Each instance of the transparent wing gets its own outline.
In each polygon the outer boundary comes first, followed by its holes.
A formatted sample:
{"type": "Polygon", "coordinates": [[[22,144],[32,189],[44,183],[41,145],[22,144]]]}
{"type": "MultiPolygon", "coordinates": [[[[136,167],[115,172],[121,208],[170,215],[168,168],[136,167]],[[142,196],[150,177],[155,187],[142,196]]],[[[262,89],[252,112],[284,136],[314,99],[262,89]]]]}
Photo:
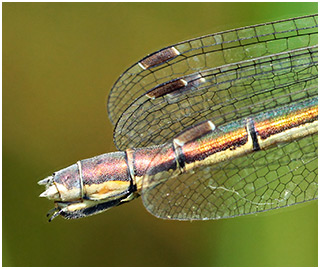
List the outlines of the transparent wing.
{"type": "Polygon", "coordinates": [[[183,174],[173,174],[168,171],[159,178],[159,175],[145,177],[143,182],[142,199],[145,206],[153,215],[164,219],[195,220],[218,219],[245,215],[287,206],[316,199],[318,195],[317,172],[317,145],[318,135],[316,134],[290,143],[282,144],[268,150],[255,152],[240,158],[210,166],[198,168],[183,174]]]}
{"type": "Polygon", "coordinates": [[[267,55],[270,55],[313,45],[317,44],[317,25],[318,15],[311,15],[302,17],[261,24],[253,26],[245,27],[209,35],[193,39],[170,46],[154,53],[139,61],[124,72],[115,84],[109,96],[108,105],[108,113],[111,120],[115,124],[121,115],[134,100],[159,84],[164,83],[173,79],[200,71],[237,62],[248,60],[267,55]],[[156,56],[162,53],[165,54],[168,49],[173,47],[179,54],[175,57],[170,57],[158,64],[147,68],[142,68],[141,63],[148,60],[152,56],[156,56]]]}
{"type": "MultiPolygon", "coordinates": [[[[317,15],[302,17],[236,29],[189,40],[166,48],[149,55],[128,69],[116,82],[109,96],[108,109],[111,121],[116,124],[114,135],[115,145],[121,150],[144,147],[156,144],[155,151],[168,149],[169,144],[159,145],[170,140],[183,130],[209,118],[217,126],[254,116],[253,115],[317,96],[318,61],[317,32],[317,15]]],[[[153,214],[161,218],[187,220],[224,218],[254,213],[312,200],[317,198],[317,134],[285,144],[280,144],[273,148],[252,153],[242,157],[180,173],[172,167],[153,173],[161,157],[166,158],[165,154],[155,155],[154,160],[149,163],[149,173],[143,178],[141,195],[145,207],[153,214]]]]}
{"type": "MultiPolygon", "coordinates": [[[[133,147],[143,147],[151,145],[164,143],[188,127],[207,119],[213,119],[216,125],[220,125],[230,121],[253,115],[260,112],[288,104],[292,102],[317,95],[318,57],[318,46],[314,46],[255,59],[199,72],[183,78],[188,83],[187,87],[182,87],[168,94],[160,95],[155,98],[150,98],[150,94],[154,94],[154,89],[136,99],[124,112],[117,123],[114,132],[114,141],[119,150],[123,150],[133,147]]],[[[161,88],[156,89],[168,89],[167,83],[161,88]]]]}

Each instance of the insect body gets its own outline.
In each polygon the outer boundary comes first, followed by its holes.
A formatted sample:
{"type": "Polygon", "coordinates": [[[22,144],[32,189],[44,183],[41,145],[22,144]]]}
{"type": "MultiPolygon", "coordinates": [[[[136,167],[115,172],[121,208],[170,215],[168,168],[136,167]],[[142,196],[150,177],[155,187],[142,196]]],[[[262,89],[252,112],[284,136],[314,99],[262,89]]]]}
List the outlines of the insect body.
{"type": "Polygon", "coordinates": [[[157,217],[182,220],[201,220],[231,217],[259,212],[317,199],[317,142],[318,120],[317,74],[317,14],[302,17],[236,29],[190,40],[165,48],[146,57],[128,69],[116,82],[109,96],[108,110],[111,121],[115,123],[114,140],[120,152],[108,153],[80,161],[39,182],[47,188],[40,196],[54,200],[55,206],[50,220],[59,215],[68,218],[79,218],[98,213],[131,200],[141,195],[145,207],[157,217]]]}

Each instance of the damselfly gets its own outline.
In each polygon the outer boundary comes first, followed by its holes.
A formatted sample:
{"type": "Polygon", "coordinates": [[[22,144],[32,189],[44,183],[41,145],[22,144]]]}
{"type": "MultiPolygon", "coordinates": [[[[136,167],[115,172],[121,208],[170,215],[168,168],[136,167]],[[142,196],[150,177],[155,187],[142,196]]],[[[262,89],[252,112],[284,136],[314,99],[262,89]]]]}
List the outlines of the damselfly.
{"type": "Polygon", "coordinates": [[[317,134],[318,128],[317,63],[318,15],[300,17],[246,27],[208,35],[172,45],[147,56],[126,70],[115,84],[109,96],[108,109],[110,119],[115,125],[114,140],[119,152],[109,153],[80,161],[39,182],[40,185],[46,185],[46,191],[39,196],[54,200],[55,205],[50,220],[59,215],[69,219],[92,215],[129,201],[141,195],[145,207],[157,217],[182,220],[200,220],[232,217],[274,209],[312,200],[317,198],[317,134]]]}

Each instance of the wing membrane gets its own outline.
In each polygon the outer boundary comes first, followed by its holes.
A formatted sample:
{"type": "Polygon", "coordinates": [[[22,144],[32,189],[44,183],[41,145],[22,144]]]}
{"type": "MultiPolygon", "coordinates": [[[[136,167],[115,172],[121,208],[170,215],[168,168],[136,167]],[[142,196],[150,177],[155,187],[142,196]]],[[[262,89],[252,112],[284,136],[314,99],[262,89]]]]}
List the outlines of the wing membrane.
{"type": "Polygon", "coordinates": [[[166,219],[191,220],[219,219],[245,215],[287,206],[316,199],[318,195],[317,173],[317,143],[318,135],[316,134],[290,143],[280,144],[278,146],[265,151],[259,151],[240,158],[210,166],[198,168],[179,175],[173,175],[167,179],[160,180],[155,176],[144,177],[144,186],[154,186],[143,188],[142,199],[145,206],[153,215],[166,219]]]}
{"type": "Polygon", "coordinates": [[[159,65],[145,69],[141,68],[141,60],[126,70],[116,82],[109,96],[108,107],[108,113],[111,121],[115,124],[128,105],[144,93],[160,84],[176,78],[200,71],[241,61],[243,61],[309,46],[317,45],[317,33],[318,15],[310,15],[301,17],[256,25],[213,34],[189,40],[167,47],[148,56],[145,59],[173,47],[179,52],[178,56],[171,58],[159,65]]]}
{"type": "Polygon", "coordinates": [[[121,150],[132,147],[143,147],[151,145],[164,143],[186,128],[207,119],[214,119],[215,124],[220,125],[230,121],[253,115],[260,112],[288,104],[292,102],[311,97],[317,95],[317,61],[318,50],[317,46],[311,47],[274,55],[230,65],[203,71],[183,79],[191,81],[191,87],[184,87],[173,93],[163,95],[153,99],[144,95],[134,101],[121,116],[114,131],[114,140],[117,147],[121,150]],[[192,79],[199,81],[199,76],[203,82],[197,82],[196,86],[192,86],[192,79]]]}

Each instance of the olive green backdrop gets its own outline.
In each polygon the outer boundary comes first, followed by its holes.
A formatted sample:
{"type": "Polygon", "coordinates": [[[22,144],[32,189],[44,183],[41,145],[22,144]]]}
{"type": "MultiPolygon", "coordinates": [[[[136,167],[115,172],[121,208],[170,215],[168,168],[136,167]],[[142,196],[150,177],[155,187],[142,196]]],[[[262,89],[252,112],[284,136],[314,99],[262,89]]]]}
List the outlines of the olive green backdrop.
{"type": "Polygon", "coordinates": [[[159,220],[144,209],[140,199],[93,217],[71,221],[58,218],[49,224],[44,214],[54,206],[52,202],[38,196],[44,189],[36,182],[57,170],[84,158],[115,150],[112,140],[112,126],[108,120],[105,107],[107,95],[115,81],[124,70],[147,54],[168,45],[202,35],[238,27],[302,15],[317,13],[316,3],[112,3],[3,3],[3,174],[2,189],[3,199],[2,238],[3,266],[316,266],[318,249],[317,234],[317,202],[250,216],[215,221],[185,222],[159,220]]]}

